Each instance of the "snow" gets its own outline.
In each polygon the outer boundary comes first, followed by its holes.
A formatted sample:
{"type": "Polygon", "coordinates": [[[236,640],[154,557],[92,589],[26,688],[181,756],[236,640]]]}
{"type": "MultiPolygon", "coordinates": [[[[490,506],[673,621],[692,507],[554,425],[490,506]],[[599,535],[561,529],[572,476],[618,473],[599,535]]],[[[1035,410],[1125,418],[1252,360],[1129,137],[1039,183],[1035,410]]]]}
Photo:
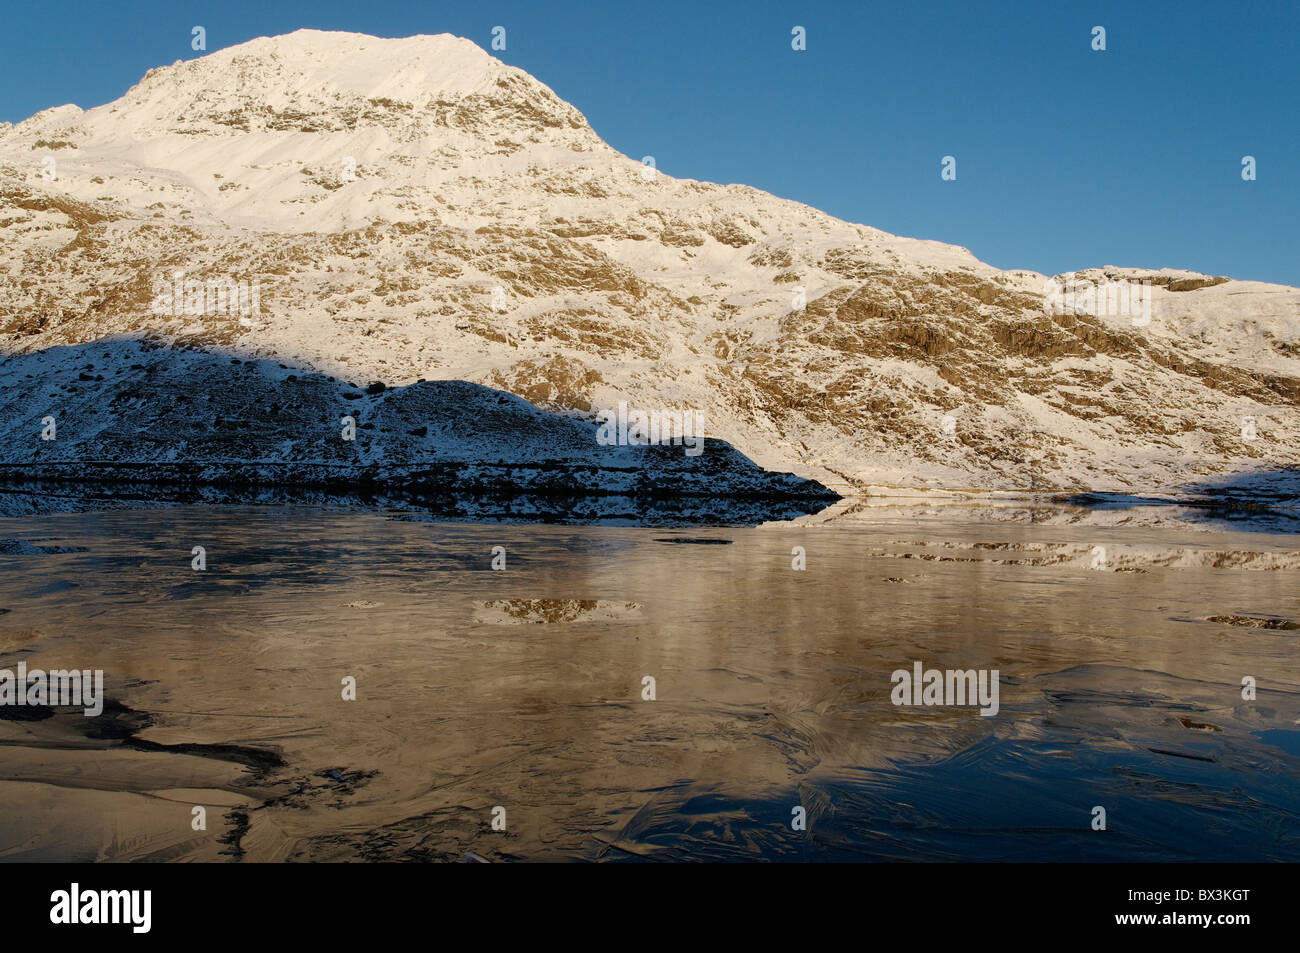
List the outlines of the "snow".
{"type": "MultiPolygon", "coordinates": [[[[1107,314],[1075,325],[1046,317],[1041,299],[1048,275],[992,268],[958,246],[888,234],[743,185],[719,185],[654,173],[605,144],[577,111],[538,80],[450,34],[388,39],[302,29],[154,70],[117,101],[91,109],[59,105],[0,133],[0,347],[17,354],[119,336],[144,336],[303,366],[346,380],[403,386],[421,379],[460,379],[515,392],[557,413],[588,417],[625,399],[632,407],[699,409],[717,434],[763,466],[815,478],[846,492],[880,485],[1004,488],[1034,485],[1116,490],[1172,486],[1211,474],[1286,469],[1300,459],[1300,289],[1236,280],[1180,292],[1154,286],[1150,325],[1107,314]],[[194,277],[261,281],[265,311],[247,328],[221,316],[192,319],[153,316],[138,287],[177,267],[194,277]],[[943,441],[938,422],[949,413],[959,422],[956,442],[943,441]],[[1260,440],[1239,438],[1245,416],[1256,417],[1260,440]],[[41,178],[44,158],[57,162],[57,180],[41,178]]],[[[1106,266],[1073,275],[1084,280],[1199,279],[1193,272],[1106,266]]]]}

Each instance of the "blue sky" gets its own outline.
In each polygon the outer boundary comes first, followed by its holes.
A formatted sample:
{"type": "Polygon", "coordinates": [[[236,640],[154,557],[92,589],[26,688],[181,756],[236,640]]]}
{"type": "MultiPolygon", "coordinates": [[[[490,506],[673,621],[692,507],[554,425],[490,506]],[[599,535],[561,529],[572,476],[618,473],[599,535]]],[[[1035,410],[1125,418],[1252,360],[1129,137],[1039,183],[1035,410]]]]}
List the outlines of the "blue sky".
{"type": "Polygon", "coordinates": [[[0,120],[16,122],[41,109],[69,102],[88,108],[115,99],[152,67],[200,55],[189,48],[191,27],[205,26],[209,50],[306,26],[394,36],[450,31],[489,48],[493,26],[507,27],[507,49],[496,56],[533,74],[582,111],[605,141],[630,156],[652,155],[668,174],[720,182],[742,182],[890,232],[964,245],[992,265],[1050,273],[1106,264],[1174,267],[1300,286],[1300,2],[1281,2],[933,2],[918,0],[825,3],[583,2],[255,2],[74,2],[9,4],[0,38],[0,120]],[[807,51],[791,50],[791,28],[807,28],[807,51]],[[1107,51],[1091,50],[1092,27],[1106,27],[1107,51]],[[957,180],[941,180],[941,158],[957,158],[957,180]],[[1244,155],[1257,159],[1257,181],[1241,180],[1244,155]]]}

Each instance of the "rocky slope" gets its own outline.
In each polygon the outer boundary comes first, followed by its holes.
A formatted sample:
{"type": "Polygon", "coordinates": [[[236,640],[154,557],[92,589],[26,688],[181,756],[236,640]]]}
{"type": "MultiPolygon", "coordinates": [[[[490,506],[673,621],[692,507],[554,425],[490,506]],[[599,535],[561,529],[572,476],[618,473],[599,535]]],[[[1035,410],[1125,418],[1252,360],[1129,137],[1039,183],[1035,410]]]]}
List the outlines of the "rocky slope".
{"type": "MultiPolygon", "coordinates": [[[[1243,471],[1285,472],[1300,459],[1300,289],[1167,270],[1105,268],[1074,279],[1151,281],[1151,319],[1052,311],[1044,275],[991,268],[960,247],[892,236],[753,189],[672,178],[608,147],[574,108],[526,73],[501,63],[468,41],[444,35],[395,40],[302,30],[153,70],[119,100],[88,111],[64,105],[0,130],[0,342],[7,409],[2,461],[32,461],[42,416],[56,415],[67,454],[106,453],[120,461],[236,452],[200,438],[248,401],[212,413],[231,386],[259,394],[259,415],[246,425],[245,459],[289,461],[319,449],[301,428],[332,428],[348,403],[344,387],[379,381],[401,393],[420,381],[461,380],[512,393],[553,414],[577,419],[614,406],[701,411],[710,435],[772,471],[790,471],[847,492],[879,485],[1146,491],[1243,471]],[[85,355],[111,337],[164,346],[181,368],[183,352],[243,360],[239,377],[195,377],[185,403],[151,409],[132,397],[131,361],[85,372],[85,355]],[[180,271],[182,281],[257,283],[257,313],[175,313],[159,306],[159,290],[180,271]],[[290,373],[323,375],[339,384],[313,393],[309,417],[286,416],[282,379],[290,373]],[[168,426],[143,437],[162,414],[168,426]]],[[[437,458],[439,442],[407,434],[421,427],[489,455],[527,441],[475,443],[437,426],[452,391],[441,387],[438,407],[415,405],[362,453],[416,464],[437,458]]]]}

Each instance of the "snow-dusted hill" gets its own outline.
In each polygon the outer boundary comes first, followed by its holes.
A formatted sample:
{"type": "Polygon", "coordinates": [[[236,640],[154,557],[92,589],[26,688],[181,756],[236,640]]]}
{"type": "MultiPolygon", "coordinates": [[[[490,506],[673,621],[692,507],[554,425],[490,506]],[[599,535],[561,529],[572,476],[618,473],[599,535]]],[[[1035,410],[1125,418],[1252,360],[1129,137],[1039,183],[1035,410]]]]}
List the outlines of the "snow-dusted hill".
{"type": "MultiPolygon", "coordinates": [[[[754,501],[755,505],[705,510],[722,519],[758,511],[794,515],[823,508],[837,497],[814,482],[761,469],[723,441],[683,441],[678,446],[602,445],[594,423],[544,411],[515,396],[461,380],[419,381],[400,388],[356,388],[329,376],[274,362],[223,357],[202,349],[177,349],[147,342],[120,340],[48,349],[7,358],[0,371],[0,444],[12,449],[0,463],[0,481],[23,484],[36,478],[83,484],[124,483],[195,487],[293,487],[329,491],[363,491],[388,498],[446,497],[503,499],[524,495],[571,501],[590,496],[617,497],[598,505],[601,514],[622,513],[632,501],[660,501],[681,496],[754,501]],[[57,399],[58,414],[43,415],[32,408],[57,399]],[[30,432],[48,430],[53,439],[29,440],[30,432]],[[784,503],[808,503],[791,511],[784,503]]],[[[570,501],[556,510],[576,510],[570,501]]]]}
{"type": "MultiPolygon", "coordinates": [[[[458,379],[513,393],[547,411],[585,417],[612,406],[699,410],[715,436],[770,470],[795,472],[845,491],[877,485],[1152,491],[1214,474],[1291,468],[1300,460],[1300,289],[1172,271],[1110,268],[1076,274],[1072,281],[1149,281],[1149,312],[1052,308],[1045,275],[991,268],[957,246],[892,236],[753,189],[672,178],[606,146],[577,111],[534,78],[447,34],[395,40],[302,30],[153,70],[118,101],[87,111],[64,105],[0,130],[0,345],[8,355],[81,354],[77,346],[123,336],[249,360],[252,374],[284,365],[363,385],[458,379]],[[257,314],[186,314],[169,295],[174,281],[256,284],[257,314]]],[[[6,428],[0,461],[32,460],[42,416],[55,415],[68,448],[114,426],[121,459],[144,451],[127,436],[136,405],[122,407],[113,375],[90,373],[71,392],[11,360],[3,373],[9,410],[31,425],[6,428]]],[[[302,421],[273,415],[249,425],[246,453],[261,459],[293,450],[302,421]]],[[[383,451],[405,459],[434,448],[389,442],[383,451]]],[[[347,409],[319,405],[322,429],[347,409]]],[[[187,402],[200,429],[207,400],[187,402]]]]}

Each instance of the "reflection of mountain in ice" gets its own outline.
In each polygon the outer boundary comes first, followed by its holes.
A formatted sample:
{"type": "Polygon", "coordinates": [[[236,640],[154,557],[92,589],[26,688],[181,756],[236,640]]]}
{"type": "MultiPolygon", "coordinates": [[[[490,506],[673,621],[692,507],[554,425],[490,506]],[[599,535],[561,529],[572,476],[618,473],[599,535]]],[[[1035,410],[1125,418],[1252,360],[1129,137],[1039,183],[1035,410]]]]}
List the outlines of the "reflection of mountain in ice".
{"type": "Polygon", "coordinates": [[[0,838],[10,859],[460,859],[467,850],[494,860],[590,858],[1089,860],[1298,860],[1300,688],[1294,663],[1300,565],[1294,537],[1185,528],[911,522],[669,530],[611,527],[451,524],[311,507],[175,507],[6,519],[3,538],[31,544],[0,556],[0,665],[102,667],[114,707],[105,723],[60,713],[16,723],[0,717],[0,838]],[[918,660],[929,668],[1000,670],[1000,712],[891,705],[891,673],[918,660]],[[1118,571],[1092,570],[1086,543],[1120,555],[1118,571]],[[190,830],[192,804],[209,804],[210,834],[190,830]],[[357,701],[339,700],[341,675],[357,676],[357,701]],[[190,546],[206,546],[207,571],[190,570],[190,546]],[[508,833],[491,830],[490,810],[507,807],[508,833]],[[793,807],[806,809],[808,831],[791,830],[793,807]],[[807,570],[791,569],[793,547],[805,547],[807,570]],[[1097,805],[1107,810],[1107,831],[1091,829],[1097,805]]]}

